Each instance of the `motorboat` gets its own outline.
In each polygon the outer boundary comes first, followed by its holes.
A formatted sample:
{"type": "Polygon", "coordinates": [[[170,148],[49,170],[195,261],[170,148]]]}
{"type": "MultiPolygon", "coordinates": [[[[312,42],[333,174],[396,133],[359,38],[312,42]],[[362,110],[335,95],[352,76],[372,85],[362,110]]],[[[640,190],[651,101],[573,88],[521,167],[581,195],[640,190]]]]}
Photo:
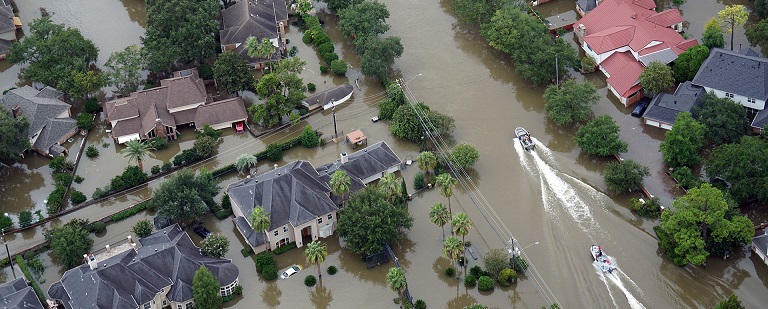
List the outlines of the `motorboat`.
{"type": "Polygon", "coordinates": [[[515,129],[515,133],[521,145],[524,149],[528,151],[535,150],[535,143],[530,135],[527,130],[521,127],[518,127],[515,129]]]}
{"type": "Polygon", "coordinates": [[[598,264],[602,271],[605,272],[611,273],[616,267],[614,263],[612,263],[608,256],[603,252],[600,246],[596,245],[592,245],[590,249],[591,255],[592,253],[593,258],[598,264]]]}

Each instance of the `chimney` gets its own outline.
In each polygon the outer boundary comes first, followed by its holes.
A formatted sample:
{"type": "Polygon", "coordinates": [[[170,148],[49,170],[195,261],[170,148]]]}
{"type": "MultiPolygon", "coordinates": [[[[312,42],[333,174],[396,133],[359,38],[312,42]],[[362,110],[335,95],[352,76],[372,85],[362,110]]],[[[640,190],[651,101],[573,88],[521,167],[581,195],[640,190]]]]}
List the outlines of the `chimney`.
{"type": "Polygon", "coordinates": [[[106,253],[109,253],[107,254],[111,253],[111,249],[110,245],[106,245],[105,247],[106,253]]]}
{"type": "Polygon", "coordinates": [[[273,167],[274,170],[277,170],[278,166],[278,164],[274,164],[273,167]]]}
{"type": "Polygon", "coordinates": [[[132,238],[132,236],[128,235],[127,237],[128,243],[132,243],[131,244],[133,243],[132,238]]]}
{"type": "Polygon", "coordinates": [[[12,108],[12,112],[13,116],[14,119],[20,116],[21,114],[22,113],[19,105],[16,105],[16,106],[12,108]]]}
{"type": "Polygon", "coordinates": [[[89,254],[84,254],[85,259],[88,264],[90,269],[93,270],[98,268],[98,265],[93,254],[89,254]]]}
{"type": "Polygon", "coordinates": [[[342,152],[340,155],[340,163],[343,164],[348,162],[348,156],[346,152],[342,152]]]}

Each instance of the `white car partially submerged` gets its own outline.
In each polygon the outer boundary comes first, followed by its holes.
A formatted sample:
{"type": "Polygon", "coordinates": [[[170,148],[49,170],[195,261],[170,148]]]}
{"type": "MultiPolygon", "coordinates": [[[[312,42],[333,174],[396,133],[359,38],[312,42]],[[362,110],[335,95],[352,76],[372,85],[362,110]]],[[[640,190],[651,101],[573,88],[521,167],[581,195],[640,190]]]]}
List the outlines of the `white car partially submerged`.
{"type": "Polygon", "coordinates": [[[301,271],[301,267],[297,265],[293,265],[281,273],[280,278],[282,279],[286,279],[296,274],[301,271]]]}

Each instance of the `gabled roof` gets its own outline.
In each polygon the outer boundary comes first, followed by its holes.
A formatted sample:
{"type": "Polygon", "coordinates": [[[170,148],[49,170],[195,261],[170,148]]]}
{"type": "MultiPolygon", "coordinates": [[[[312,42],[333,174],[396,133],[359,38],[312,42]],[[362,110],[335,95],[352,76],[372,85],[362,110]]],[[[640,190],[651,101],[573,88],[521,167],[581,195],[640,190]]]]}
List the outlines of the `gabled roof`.
{"type": "Polygon", "coordinates": [[[194,120],[196,128],[201,128],[205,125],[213,125],[227,122],[231,123],[248,119],[248,114],[245,108],[242,98],[237,97],[230,99],[224,100],[209,104],[199,106],[197,109],[194,120]]]}
{"type": "Polygon", "coordinates": [[[715,48],[710,52],[709,56],[703,63],[693,80],[693,84],[743,96],[760,100],[766,100],[768,97],[768,59],[764,58],[744,55],[737,52],[719,48],[715,48]]]}
{"type": "Polygon", "coordinates": [[[675,119],[678,113],[691,111],[693,107],[700,106],[705,93],[703,88],[694,85],[689,81],[680,84],[673,95],[662,93],[655,96],[650,103],[643,116],[645,118],[670,124],[674,124],[675,119]]]}
{"type": "Polygon", "coordinates": [[[10,4],[0,3],[0,33],[4,33],[14,31],[16,30],[16,26],[13,20],[14,16],[13,10],[10,4]]]}
{"type": "Polygon", "coordinates": [[[255,247],[261,246],[265,243],[264,236],[263,232],[255,231],[251,226],[246,218],[241,216],[239,216],[234,219],[236,227],[241,231],[241,233],[250,246],[255,247]]]}
{"type": "Polygon", "coordinates": [[[599,32],[586,36],[585,40],[593,50],[599,54],[624,46],[628,45],[633,39],[636,27],[631,25],[629,26],[622,26],[609,28],[599,32]]]}
{"type": "Polygon", "coordinates": [[[768,125],[768,108],[765,109],[761,110],[756,114],[756,115],[751,124],[751,127],[761,129],[767,125],[768,125]]]}
{"type": "Polygon", "coordinates": [[[57,145],[59,141],[63,139],[66,136],[73,133],[77,128],[77,121],[70,118],[57,118],[50,120],[40,133],[33,146],[34,149],[42,150],[47,153],[49,149],[57,145]]]}
{"type": "Polygon", "coordinates": [[[174,77],[161,80],[161,86],[167,86],[166,105],[167,109],[171,109],[185,106],[197,103],[206,103],[207,96],[203,80],[199,76],[195,69],[176,72],[174,73],[174,77]],[[183,72],[189,72],[189,74],[178,74],[183,72]]]}
{"type": "Polygon", "coordinates": [[[619,53],[617,52],[610,56],[600,64],[610,76],[607,81],[618,93],[625,97],[630,94],[637,84],[638,85],[640,74],[642,73],[643,67],[640,63],[635,60],[633,56],[628,52],[619,53]]]}
{"type": "Polygon", "coordinates": [[[302,100],[306,104],[309,106],[319,105],[322,106],[329,103],[333,101],[337,101],[351,94],[354,89],[352,85],[348,84],[343,84],[330,89],[324,90],[302,100]]]}
{"type": "Polygon", "coordinates": [[[5,55],[9,52],[10,48],[10,47],[13,43],[13,42],[8,40],[2,39],[0,39],[0,55],[5,55]]]}
{"type": "Polygon", "coordinates": [[[194,272],[202,265],[209,269],[222,285],[230,284],[238,278],[239,271],[230,260],[214,258],[202,255],[186,233],[177,225],[172,225],[140,240],[141,245],[137,250],[129,249],[99,262],[98,268],[91,270],[88,264],[67,271],[59,282],[54,283],[48,291],[50,298],[61,300],[67,308],[136,308],[152,300],[157,293],[167,293],[168,300],[182,302],[192,299],[191,288],[194,272]],[[172,286],[167,292],[162,289],[172,286]]]}
{"type": "Polygon", "coordinates": [[[757,57],[761,57],[761,55],[759,53],[748,47],[746,48],[744,48],[738,51],[739,54],[747,56],[757,57]]]}
{"type": "Polygon", "coordinates": [[[392,166],[398,165],[402,162],[399,157],[395,154],[387,144],[381,141],[348,155],[348,162],[343,164],[339,161],[319,167],[317,171],[323,174],[331,175],[338,169],[345,170],[349,176],[363,180],[375,175],[379,175],[383,172],[387,171],[392,166]]]}
{"type": "Polygon", "coordinates": [[[248,56],[245,46],[246,40],[250,37],[254,37],[260,41],[265,38],[272,40],[276,47],[276,52],[271,55],[269,60],[279,60],[281,56],[280,50],[285,48],[282,40],[278,40],[280,35],[278,31],[278,23],[288,21],[288,14],[287,5],[285,0],[245,0],[238,2],[222,11],[223,21],[223,26],[219,36],[222,45],[236,45],[234,52],[241,54],[249,63],[256,63],[267,59],[261,60],[248,56]]]}
{"type": "Polygon", "coordinates": [[[330,188],[328,184],[319,180],[318,174],[308,161],[294,161],[283,166],[252,178],[248,178],[231,184],[227,187],[227,192],[235,204],[241,209],[243,214],[249,215],[256,206],[262,206],[266,212],[270,214],[270,231],[290,223],[294,228],[338,209],[337,205],[329,198],[330,188]]]}
{"type": "Polygon", "coordinates": [[[673,29],[663,25],[673,25],[682,22],[682,17],[677,9],[669,9],[660,13],[654,12],[655,5],[652,0],[604,0],[598,6],[577,22],[575,26],[584,25],[586,32],[585,40],[592,48],[600,53],[626,46],[637,52],[654,41],[661,42],[666,42],[677,56],[686,50],[676,45],[685,39],[673,29]],[[613,38],[607,41],[598,40],[600,44],[593,45],[595,37],[603,37],[607,34],[620,35],[620,38],[613,38]],[[626,28],[634,25],[635,29],[628,43],[624,44],[628,32],[626,28]]]}
{"type": "Polygon", "coordinates": [[[17,105],[22,116],[26,117],[30,124],[27,130],[27,135],[29,139],[37,138],[33,146],[33,148],[45,153],[49,152],[50,147],[54,145],[65,136],[76,130],[76,121],[70,117],[57,118],[64,114],[70,109],[70,105],[58,99],[64,94],[55,89],[46,87],[41,90],[37,90],[29,86],[25,86],[10,91],[0,99],[0,104],[5,107],[10,111],[17,105]]]}
{"type": "Polygon", "coordinates": [[[577,0],[576,3],[585,13],[589,12],[597,6],[597,1],[595,0],[577,0]]]}
{"type": "Polygon", "coordinates": [[[0,308],[9,309],[41,309],[45,308],[37,297],[32,287],[28,286],[24,278],[20,278],[1,284],[0,285],[0,308]]]}

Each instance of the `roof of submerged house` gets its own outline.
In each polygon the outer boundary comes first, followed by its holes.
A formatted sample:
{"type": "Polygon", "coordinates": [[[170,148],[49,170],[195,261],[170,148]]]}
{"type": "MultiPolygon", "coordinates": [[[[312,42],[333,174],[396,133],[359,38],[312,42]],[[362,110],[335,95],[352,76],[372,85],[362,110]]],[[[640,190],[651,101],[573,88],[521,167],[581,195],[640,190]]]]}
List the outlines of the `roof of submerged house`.
{"type": "Polygon", "coordinates": [[[706,87],[755,99],[764,100],[768,99],[768,59],[749,55],[754,53],[746,51],[743,53],[717,48],[713,48],[708,57],[703,63],[694,78],[692,83],[699,86],[706,87]]]}
{"type": "Polygon", "coordinates": [[[65,114],[70,109],[71,105],[60,100],[63,94],[54,88],[46,87],[41,90],[28,86],[23,87],[11,90],[0,98],[0,104],[6,108],[13,114],[13,109],[18,106],[18,113],[22,116],[26,117],[30,124],[27,130],[27,136],[31,139],[36,138],[33,148],[47,153],[51,147],[59,142],[62,138],[76,129],[76,121],[65,114]]]}
{"type": "Polygon", "coordinates": [[[662,93],[655,96],[650,103],[643,116],[645,118],[670,124],[674,124],[675,119],[680,112],[690,112],[695,106],[700,106],[705,93],[703,88],[693,85],[690,81],[686,81],[678,86],[674,94],[670,94],[662,93]]]}
{"type": "Polygon", "coordinates": [[[607,81],[618,93],[624,96],[631,94],[639,84],[639,78],[643,68],[642,64],[636,60],[629,52],[617,53],[619,52],[613,54],[601,63],[601,65],[610,76],[607,81]]]}
{"type": "Polygon", "coordinates": [[[7,309],[41,309],[45,308],[36,295],[32,287],[29,286],[23,277],[0,284],[0,308],[7,309]]]}
{"type": "Polygon", "coordinates": [[[288,20],[288,15],[287,6],[285,0],[245,0],[236,3],[222,11],[223,25],[220,35],[220,40],[222,45],[236,45],[234,51],[240,54],[251,63],[256,63],[258,59],[248,56],[245,46],[246,40],[250,37],[254,37],[260,41],[265,38],[273,40],[277,51],[270,56],[271,61],[280,59],[280,54],[278,50],[283,47],[281,40],[275,40],[279,37],[278,26],[279,22],[288,20]]]}

